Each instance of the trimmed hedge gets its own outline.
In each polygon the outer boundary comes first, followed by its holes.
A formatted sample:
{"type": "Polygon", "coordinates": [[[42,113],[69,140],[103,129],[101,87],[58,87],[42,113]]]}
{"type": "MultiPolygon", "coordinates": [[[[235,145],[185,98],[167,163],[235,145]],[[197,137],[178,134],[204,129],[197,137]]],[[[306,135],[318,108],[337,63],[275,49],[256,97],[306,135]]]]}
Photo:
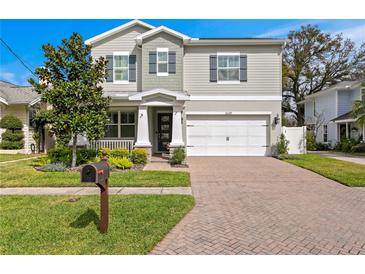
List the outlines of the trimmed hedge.
{"type": "Polygon", "coordinates": [[[10,114],[11,115],[5,115],[0,121],[0,128],[9,129],[14,131],[15,130],[21,130],[23,126],[23,125],[21,120],[15,116],[10,114]]]}
{"type": "Polygon", "coordinates": [[[148,155],[147,150],[139,148],[136,148],[131,151],[130,160],[135,164],[143,164],[143,165],[147,163],[147,157],[148,155]]]}
{"type": "Polygon", "coordinates": [[[23,125],[21,120],[15,116],[11,115],[5,115],[0,121],[0,128],[5,128],[6,130],[2,135],[2,141],[0,145],[0,148],[5,149],[13,150],[22,149],[24,148],[24,134],[22,130],[23,125]]]}
{"type": "Polygon", "coordinates": [[[24,141],[13,141],[3,140],[0,144],[1,149],[5,149],[14,150],[23,149],[24,147],[24,141]]]}
{"type": "Polygon", "coordinates": [[[8,131],[3,132],[2,135],[2,140],[13,141],[21,141],[24,137],[24,133],[21,131],[16,131],[12,132],[7,130],[8,131]]]}

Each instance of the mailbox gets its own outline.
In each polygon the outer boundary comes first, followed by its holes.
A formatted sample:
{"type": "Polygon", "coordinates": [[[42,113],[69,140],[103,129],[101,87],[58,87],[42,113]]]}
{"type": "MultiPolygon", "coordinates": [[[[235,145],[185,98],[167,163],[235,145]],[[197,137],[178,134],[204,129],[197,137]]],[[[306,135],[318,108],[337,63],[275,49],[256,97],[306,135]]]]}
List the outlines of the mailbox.
{"type": "Polygon", "coordinates": [[[89,164],[84,166],[81,171],[81,182],[84,183],[94,183],[99,187],[102,189],[105,189],[109,175],[110,169],[108,163],[105,161],[101,161],[101,162],[89,164]]]}

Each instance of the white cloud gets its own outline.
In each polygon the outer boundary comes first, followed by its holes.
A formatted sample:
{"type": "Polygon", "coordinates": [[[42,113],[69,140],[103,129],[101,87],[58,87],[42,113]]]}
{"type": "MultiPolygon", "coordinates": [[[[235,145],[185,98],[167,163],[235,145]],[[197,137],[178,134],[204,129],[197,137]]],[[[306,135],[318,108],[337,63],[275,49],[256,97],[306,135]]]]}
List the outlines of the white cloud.
{"type": "Polygon", "coordinates": [[[320,21],[318,20],[308,20],[295,24],[288,25],[273,29],[264,33],[258,35],[255,37],[262,38],[281,37],[286,37],[289,32],[293,30],[297,30],[300,29],[301,26],[310,24],[314,25],[318,23],[320,21]]]}
{"type": "Polygon", "coordinates": [[[15,74],[10,72],[5,71],[1,71],[0,74],[0,79],[1,79],[8,82],[13,83],[15,82],[15,74]]]}
{"type": "Polygon", "coordinates": [[[365,42],[365,24],[361,25],[358,25],[353,27],[335,31],[332,31],[334,35],[341,33],[342,33],[345,38],[349,38],[356,43],[357,46],[359,46],[363,43],[365,42]]]}

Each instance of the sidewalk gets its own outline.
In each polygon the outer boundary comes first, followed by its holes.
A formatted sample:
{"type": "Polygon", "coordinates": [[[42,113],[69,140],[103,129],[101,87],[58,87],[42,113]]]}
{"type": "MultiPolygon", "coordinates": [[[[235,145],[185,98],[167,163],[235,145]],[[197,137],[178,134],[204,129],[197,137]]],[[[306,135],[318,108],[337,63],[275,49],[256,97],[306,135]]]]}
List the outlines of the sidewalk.
{"type": "MultiPolygon", "coordinates": [[[[88,195],[99,194],[100,192],[99,188],[95,187],[18,187],[16,188],[0,188],[0,196],[3,195],[88,195]]],[[[109,187],[109,194],[123,195],[134,194],[155,194],[160,195],[169,194],[192,195],[192,191],[190,187],[109,187]]]]}
{"type": "Polygon", "coordinates": [[[3,164],[5,164],[17,162],[24,161],[37,158],[41,156],[35,156],[33,157],[25,158],[14,160],[7,161],[1,162],[0,161],[0,165],[3,164]]]}
{"type": "Polygon", "coordinates": [[[339,160],[346,161],[358,164],[362,164],[365,165],[365,157],[361,156],[358,156],[340,152],[326,151],[310,151],[309,154],[315,154],[330,158],[336,159],[339,160]]]}

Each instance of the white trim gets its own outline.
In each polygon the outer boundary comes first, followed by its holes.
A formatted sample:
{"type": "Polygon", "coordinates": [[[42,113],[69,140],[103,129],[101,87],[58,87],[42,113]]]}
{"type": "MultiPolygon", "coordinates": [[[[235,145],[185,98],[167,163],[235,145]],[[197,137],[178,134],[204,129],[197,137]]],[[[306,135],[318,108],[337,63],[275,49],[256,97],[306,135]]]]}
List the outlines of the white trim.
{"type": "Polygon", "coordinates": [[[185,113],[187,114],[185,115],[270,115],[273,113],[270,111],[231,111],[233,112],[227,111],[228,112],[220,111],[189,111],[185,113]]]}
{"type": "Polygon", "coordinates": [[[227,96],[201,95],[191,95],[190,98],[191,101],[279,101],[283,100],[281,95],[273,96],[237,96],[235,95],[231,96],[227,95],[227,96]]]}
{"type": "Polygon", "coordinates": [[[133,20],[131,21],[126,23],[122,25],[105,32],[102,33],[96,36],[90,38],[85,41],[85,44],[92,44],[99,41],[104,39],[112,35],[117,33],[134,26],[137,25],[139,25],[145,27],[149,29],[154,29],[155,27],[142,21],[138,20],[133,20]]]}
{"type": "Polygon", "coordinates": [[[191,39],[184,42],[186,43],[184,44],[193,46],[194,45],[271,45],[284,46],[288,40],[280,39],[207,39],[191,38],[191,39]]]}
{"type": "Polygon", "coordinates": [[[127,51],[115,51],[117,52],[113,52],[113,56],[123,56],[128,55],[129,57],[129,52],[127,51]]]}
{"type": "Polygon", "coordinates": [[[28,106],[32,106],[40,102],[41,101],[41,97],[40,97],[38,98],[37,98],[32,101],[28,104],[28,106]]]}
{"type": "Polygon", "coordinates": [[[341,123],[350,123],[348,122],[352,123],[350,122],[356,122],[356,119],[343,119],[345,120],[341,120],[333,121],[338,124],[341,123]]]}
{"type": "Polygon", "coordinates": [[[160,26],[160,27],[155,28],[139,35],[135,38],[136,41],[138,45],[141,45],[143,40],[144,39],[159,33],[161,32],[165,32],[173,36],[177,37],[181,39],[185,42],[189,41],[191,38],[188,36],[182,33],[178,32],[174,30],[164,26],[160,26]]]}
{"type": "Polygon", "coordinates": [[[180,100],[184,101],[189,100],[189,96],[181,93],[181,92],[172,91],[163,89],[153,89],[151,90],[145,91],[136,93],[136,94],[129,96],[129,100],[132,101],[139,101],[143,99],[143,97],[154,95],[163,94],[168,96],[175,97],[175,100],[180,100]]]}
{"type": "MultiPolygon", "coordinates": [[[[217,84],[224,85],[231,85],[229,84],[235,85],[240,84],[242,83],[238,80],[229,80],[225,81],[217,81],[217,84]]],[[[218,74],[218,70],[217,68],[217,72],[218,74]]],[[[218,75],[217,76],[218,78],[218,75]]]]}
{"type": "Polygon", "coordinates": [[[240,56],[240,52],[217,52],[217,56],[238,56],[236,55],[240,56]]]}

